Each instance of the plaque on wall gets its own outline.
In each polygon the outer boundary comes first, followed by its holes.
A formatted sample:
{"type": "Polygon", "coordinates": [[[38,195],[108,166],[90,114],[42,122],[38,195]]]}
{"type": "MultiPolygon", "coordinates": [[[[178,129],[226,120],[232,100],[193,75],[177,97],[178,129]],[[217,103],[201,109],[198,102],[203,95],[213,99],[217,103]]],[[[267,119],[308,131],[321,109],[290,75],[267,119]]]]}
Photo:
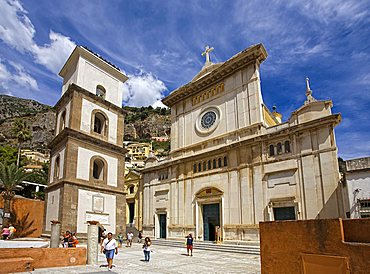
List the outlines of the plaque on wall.
{"type": "Polygon", "coordinates": [[[104,213],[86,212],[86,222],[89,221],[97,221],[101,224],[105,225],[109,225],[109,214],[105,213],[104,213]]]}
{"type": "Polygon", "coordinates": [[[92,210],[95,212],[104,212],[104,197],[99,195],[93,195],[92,198],[92,210]]]}

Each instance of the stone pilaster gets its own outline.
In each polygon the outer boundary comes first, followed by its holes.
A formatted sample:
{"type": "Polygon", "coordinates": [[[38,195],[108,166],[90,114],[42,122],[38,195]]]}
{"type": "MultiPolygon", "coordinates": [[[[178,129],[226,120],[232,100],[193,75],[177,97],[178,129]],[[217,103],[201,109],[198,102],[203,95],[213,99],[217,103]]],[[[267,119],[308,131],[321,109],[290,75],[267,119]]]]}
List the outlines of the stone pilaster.
{"type": "Polygon", "coordinates": [[[87,245],[87,264],[92,265],[96,265],[98,262],[99,242],[98,244],[98,222],[96,221],[88,221],[87,245]]]}
{"type": "Polygon", "coordinates": [[[55,221],[51,221],[51,233],[50,244],[50,248],[58,248],[60,243],[61,225],[59,221],[53,220],[55,221]]]}

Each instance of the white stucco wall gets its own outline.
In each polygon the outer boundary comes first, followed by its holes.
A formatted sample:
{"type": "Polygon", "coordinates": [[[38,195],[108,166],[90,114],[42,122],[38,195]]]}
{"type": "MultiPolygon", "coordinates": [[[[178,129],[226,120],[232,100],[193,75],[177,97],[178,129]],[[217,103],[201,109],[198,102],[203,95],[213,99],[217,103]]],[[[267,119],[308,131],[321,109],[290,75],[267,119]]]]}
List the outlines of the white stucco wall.
{"type": "Polygon", "coordinates": [[[53,182],[54,177],[55,161],[58,156],[60,156],[60,160],[59,177],[58,177],[59,179],[63,178],[64,170],[64,163],[65,151],[65,147],[63,147],[60,151],[56,153],[51,157],[50,170],[49,176],[50,180],[48,181],[53,182]]]}
{"type": "Polygon", "coordinates": [[[347,173],[346,177],[347,179],[348,196],[350,208],[351,218],[359,218],[359,214],[358,210],[356,206],[357,199],[369,199],[370,197],[370,171],[355,171],[357,172],[347,173]]]}
{"type": "Polygon", "coordinates": [[[78,71],[76,68],[76,64],[72,64],[69,71],[66,75],[63,80],[62,95],[67,91],[69,85],[73,83],[76,83],[77,85],[78,71]]]}
{"type": "Polygon", "coordinates": [[[92,111],[97,109],[106,114],[109,120],[108,139],[108,141],[112,143],[116,143],[117,141],[117,129],[118,119],[117,114],[116,114],[101,107],[85,99],[82,100],[81,122],[80,129],[84,132],[90,134],[91,130],[91,123],[92,111]]]}
{"type": "MultiPolygon", "coordinates": [[[[174,105],[171,109],[171,149],[174,150],[207,140],[221,135],[225,135],[229,133],[262,121],[262,103],[263,103],[258,70],[253,64],[246,68],[236,72],[223,80],[224,86],[224,91],[219,94],[193,106],[193,97],[191,97],[174,105]],[[215,130],[210,133],[205,134],[199,133],[196,129],[195,125],[198,118],[209,107],[215,107],[219,109],[220,115],[220,120],[215,130]]],[[[198,96],[208,90],[206,89],[193,96],[198,96]]]]}
{"type": "Polygon", "coordinates": [[[110,102],[120,107],[122,106],[122,99],[123,93],[122,82],[112,76],[86,60],[80,57],[79,64],[79,72],[77,80],[77,84],[92,93],[96,95],[96,88],[98,84],[104,87],[106,91],[106,95],[105,99],[110,102]]]}
{"type": "MultiPolygon", "coordinates": [[[[65,119],[65,127],[69,127],[69,123],[70,113],[71,102],[69,101],[66,106],[65,108],[66,112],[65,119]]],[[[57,120],[56,131],[56,135],[60,133],[61,129],[60,130],[61,116],[64,110],[65,109],[63,109],[58,113],[57,120]]]]}
{"type": "Polygon", "coordinates": [[[90,161],[93,156],[99,156],[105,159],[107,163],[108,167],[107,178],[107,184],[111,186],[117,186],[118,166],[118,159],[95,151],[79,147],[78,149],[77,164],[77,172],[76,179],[90,180],[90,161]]]}
{"type": "Polygon", "coordinates": [[[51,229],[51,221],[54,220],[59,220],[59,207],[60,193],[60,189],[57,189],[57,190],[49,192],[48,195],[48,197],[46,209],[46,214],[45,227],[47,231],[50,231],[51,229]]]}
{"type": "Polygon", "coordinates": [[[87,233],[87,215],[91,216],[95,216],[97,221],[100,221],[99,218],[102,220],[106,220],[109,222],[102,221],[102,223],[108,232],[116,233],[116,197],[113,195],[104,194],[96,192],[89,191],[78,189],[78,203],[77,226],[77,233],[87,233]],[[104,208],[103,212],[93,212],[93,196],[99,196],[104,198],[104,208]]]}

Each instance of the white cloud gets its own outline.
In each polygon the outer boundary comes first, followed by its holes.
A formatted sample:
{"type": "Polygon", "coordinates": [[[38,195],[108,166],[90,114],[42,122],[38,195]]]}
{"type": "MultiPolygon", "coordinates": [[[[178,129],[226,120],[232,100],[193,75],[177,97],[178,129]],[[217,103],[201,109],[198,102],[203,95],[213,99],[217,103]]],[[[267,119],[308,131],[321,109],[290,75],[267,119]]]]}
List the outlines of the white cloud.
{"type": "Polygon", "coordinates": [[[14,62],[9,62],[9,67],[4,63],[0,60],[0,86],[3,92],[9,91],[14,89],[18,89],[21,87],[34,90],[38,90],[38,85],[36,80],[30,75],[29,75],[21,65],[14,62]]]}
{"type": "Polygon", "coordinates": [[[125,105],[138,107],[141,106],[147,106],[151,105],[154,107],[164,107],[160,100],[164,97],[164,93],[167,89],[164,83],[160,80],[156,78],[150,73],[141,72],[137,75],[129,75],[129,79],[124,85],[124,96],[123,100],[125,105]]]}
{"type": "Polygon", "coordinates": [[[24,10],[20,2],[16,0],[9,0],[5,1],[0,1],[0,9],[2,13],[0,17],[0,39],[10,46],[23,53],[31,53],[35,59],[36,62],[44,66],[54,73],[58,73],[64,63],[72,51],[76,44],[70,40],[70,38],[58,33],[51,31],[49,35],[50,43],[42,46],[37,45],[34,38],[36,31],[31,21],[27,16],[27,11],[24,10]]]}
{"type": "Polygon", "coordinates": [[[368,13],[367,10],[365,1],[351,0],[344,1],[332,0],[312,0],[304,3],[300,2],[296,2],[295,4],[302,9],[304,14],[308,16],[312,16],[319,20],[327,22],[331,20],[343,20],[350,23],[364,17],[368,13]]]}
{"type": "Polygon", "coordinates": [[[0,2],[0,8],[1,12],[0,21],[0,39],[9,45],[15,48],[19,51],[24,52],[28,51],[33,44],[33,39],[35,32],[34,26],[33,25],[27,16],[27,12],[23,8],[21,4],[16,0],[4,0],[0,2]]]}
{"type": "Polygon", "coordinates": [[[39,47],[36,46],[34,49],[34,53],[36,58],[36,62],[43,65],[53,72],[58,73],[75,47],[75,43],[71,41],[69,37],[64,36],[56,32],[50,31],[49,37],[51,42],[50,44],[39,47]]]}

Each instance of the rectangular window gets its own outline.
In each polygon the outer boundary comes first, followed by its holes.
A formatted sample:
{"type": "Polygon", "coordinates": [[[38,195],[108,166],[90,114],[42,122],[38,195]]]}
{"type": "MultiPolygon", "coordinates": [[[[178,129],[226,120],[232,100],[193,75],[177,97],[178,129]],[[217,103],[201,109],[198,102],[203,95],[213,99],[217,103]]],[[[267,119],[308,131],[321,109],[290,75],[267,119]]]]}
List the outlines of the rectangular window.
{"type": "Polygon", "coordinates": [[[359,209],[360,217],[361,218],[370,218],[370,199],[360,199],[362,200],[358,200],[359,209]]]}
{"type": "Polygon", "coordinates": [[[289,207],[274,207],[273,210],[274,216],[274,220],[278,221],[279,220],[296,220],[295,207],[293,206],[289,207]]]}

